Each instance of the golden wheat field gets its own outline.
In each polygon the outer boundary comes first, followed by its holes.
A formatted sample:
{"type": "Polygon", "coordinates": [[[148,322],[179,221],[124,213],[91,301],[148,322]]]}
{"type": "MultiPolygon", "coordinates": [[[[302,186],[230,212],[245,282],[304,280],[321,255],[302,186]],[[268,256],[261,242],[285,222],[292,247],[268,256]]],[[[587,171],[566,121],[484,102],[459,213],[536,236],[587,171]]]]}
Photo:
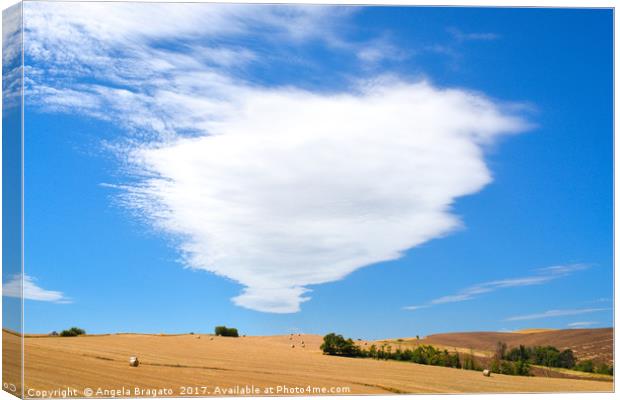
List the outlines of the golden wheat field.
{"type": "MultiPolygon", "coordinates": [[[[116,334],[112,335],[89,335],[77,337],[60,337],[30,336],[25,338],[25,393],[27,397],[58,397],[59,389],[74,391],[75,395],[96,397],[119,396],[179,396],[183,395],[216,396],[253,394],[260,395],[356,394],[506,392],[538,392],[613,391],[613,382],[497,375],[485,378],[480,372],[421,365],[402,362],[344,358],[323,355],[319,348],[322,338],[317,335],[307,335],[229,338],[198,334],[192,335],[162,335],[116,334]],[[141,364],[136,368],[130,367],[128,361],[131,356],[138,356],[141,364]]],[[[3,331],[4,348],[15,348],[20,338],[10,333],[3,331]]],[[[5,380],[12,378],[5,373],[5,380]]]]}

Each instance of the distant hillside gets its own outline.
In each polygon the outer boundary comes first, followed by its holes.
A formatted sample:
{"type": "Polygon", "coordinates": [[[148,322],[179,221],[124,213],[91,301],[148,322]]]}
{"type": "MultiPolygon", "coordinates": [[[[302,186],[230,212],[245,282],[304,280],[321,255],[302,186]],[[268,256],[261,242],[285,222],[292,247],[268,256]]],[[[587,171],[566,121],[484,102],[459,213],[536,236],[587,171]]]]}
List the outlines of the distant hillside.
{"type": "Polygon", "coordinates": [[[568,348],[572,349],[578,359],[588,359],[608,363],[613,363],[613,328],[600,328],[597,329],[538,330],[534,329],[515,332],[472,332],[450,333],[430,335],[419,341],[421,343],[472,349],[493,352],[498,341],[505,342],[509,348],[521,345],[527,346],[550,345],[562,350],[568,348]]]}

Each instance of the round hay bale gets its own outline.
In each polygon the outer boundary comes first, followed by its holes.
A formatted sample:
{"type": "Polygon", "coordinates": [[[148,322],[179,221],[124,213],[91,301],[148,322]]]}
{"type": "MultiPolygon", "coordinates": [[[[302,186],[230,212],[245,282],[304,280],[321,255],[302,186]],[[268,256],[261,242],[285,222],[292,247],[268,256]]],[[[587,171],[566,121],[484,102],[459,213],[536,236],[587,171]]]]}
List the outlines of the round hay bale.
{"type": "Polygon", "coordinates": [[[212,337],[210,337],[211,342],[213,340],[215,339],[212,337]]]}
{"type": "Polygon", "coordinates": [[[484,376],[488,377],[491,376],[491,371],[487,369],[484,369],[482,372],[484,376]]]}
{"type": "Polygon", "coordinates": [[[201,337],[202,336],[197,336],[197,339],[200,339],[201,337]]]}
{"type": "Polygon", "coordinates": [[[301,343],[303,345],[306,343],[302,340],[301,343]]]}
{"type": "Polygon", "coordinates": [[[129,359],[129,365],[132,367],[138,367],[139,365],[139,361],[137,357],[135,356],[131,356],[129,359]]]}
{"type": "Polygon", "coordinates": [[[289,340],[293,340],[293,337],[291,336],[290,335],[289,340]]]}
{"type": "Polygon", "coordinates": [[[295,348],[295,345],[293,344],[291,344],[291,348],[295,348]]]}

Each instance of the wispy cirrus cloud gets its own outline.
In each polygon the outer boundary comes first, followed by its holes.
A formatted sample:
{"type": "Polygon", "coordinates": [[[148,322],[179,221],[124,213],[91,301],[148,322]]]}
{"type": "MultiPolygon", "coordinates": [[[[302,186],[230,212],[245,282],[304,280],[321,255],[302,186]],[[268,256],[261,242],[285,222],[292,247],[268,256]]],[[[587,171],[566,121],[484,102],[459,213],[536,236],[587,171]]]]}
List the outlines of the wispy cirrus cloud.
{"type": "Polygon", "coordinates": [[[412,57],[414,53],[412,50],[405,50],[395,45],[386,37],[381,37],[364,43],[358,43],[352,44],[357,57],[361,61],[366,64],[367,67],[373,67],[379,65],[384,61],[401,61],[412,57]]]}
{"type": "Polygon", "coordinates": [[[579,309],[561,309],[549,310],[544,312],[524,315],[510,317],[505,319],[505,321],[515,321],[530,320],[551,318],[577,315],[593,313],[612,310],[609,308],[581,308],[579,309]]]}
{"type": "Polygon", "coordinates": [[[71,301],[62,292],[44,289],[36,284],[36,279],[28,275],[24,275],[22,282],[21,275],[15,275],[9,280],[3,283],[2,288],[2,292],[3,296],[18,298],[22,297],[27,300],[31,300],[58,303],[70,303],[71,301]],[[23,286],[23,293],[22,290],[22,284],[23,286]]]}
{"type": "Polygon", "coordinates": [[[338,8],[250,5],[177,4],[95,3],[80,3],[70,8],[51,3],[28,3],[28,95],[45,111],[86,115],[115,123],[125,131],[127,140],[112,145],[131,183],[112,183],[122,204],[159,231],[172,234],[186,266],[232,279],[244,287],[233,303],[252,310],[277,313],[298,312],[314,285],[336,281],[363,267],[401,257],[406,250],[454,231],[462,224],[450,209],[458,197],[476,193],[492,181],[484,156],[485,148],[502,137],[529,129],[525,118],[503,103],[472,91],[438,87],[430,83],[384,74],[361,79],[333,68],[325,69],[320,80],[345,74],[346,88],[310,90],[297,80],[271,86],[248,78],[243,67],[282,52],[282,47],[320,43],[332,50],[354,55],[371,64],[387,56],[350,43],[340,35],[348,14],[338,8]],[[182,39],[183,46],[168,45],[182,39]],[[259,41],[261,46],[244,46],[259,41]]]}
{"type": "Polygon", "coordinates": [[[450,27],[446,30],[458,41],[491,41],[499,39],[500,35],[496,33],[490,32],[464,32],[456,27],[450,27]]]}
{"type": "Polygon", "coordinates": [[[411,311],[436,305],[471,300],[483,294],[493,292],[501,289],[537,285],[543,284],[569,275],[574,272],[587,269],[590,265],[582,264],[571,264],[569,265],[563,265],[553,266],[537,269],[535,274],[523,277],[491,281],[478,284],[468,287],[454,294],[444,296],[434,299],[423,305],[411,306],[404,307],[404,309],[411,311]]]}
{"type": "Polygon", "coordinates": [[[3,108],[6,116],[9,112],[13,112],[21,104],[22,84],[22,69],[21,58],[22,54],[21,50],[22,40],[22,20],[21,5],[17,4],[4,10],[2,14],[2,84],[3,108]]]}
{"type": "Polygon", "coordinates": [[[572,328],[584,328],[592,326],[598,324],[598,322],[592,321],[584,321],[580,322],[574,322],[567,324],[567,327],[572,328]]]}

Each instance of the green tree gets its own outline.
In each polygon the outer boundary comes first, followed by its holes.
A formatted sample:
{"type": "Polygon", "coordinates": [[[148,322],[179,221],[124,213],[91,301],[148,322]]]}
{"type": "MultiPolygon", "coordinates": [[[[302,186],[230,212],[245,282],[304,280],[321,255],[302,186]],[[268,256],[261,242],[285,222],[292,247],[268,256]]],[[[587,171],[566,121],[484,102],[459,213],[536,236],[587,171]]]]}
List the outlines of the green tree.
{"type": "Polygon", "coordinates": [[[215,330],[215,335],[220,336],[234,337],[238,337],[239,335],[238,330],[235,328],[228,328],[225,326],[216,326],[214,332],[215,330]]]}
{"type": "Polygon", "coordinates": [[[575,365],[575,358],[572,350],[570,349],[566,349],[559,354],[557,360],[558,367],[563,368],[572,369],[575,365]]]}
{"type": "Polygon", "coordinates": [[[362,353],[359,347],[355,345],[351,338],[345,340],[342,335],[338,335],[334,333],[329,334],[324,336],[323,342],[320,347],[324,354],[354,357],[360,356],[362,353]]]}
{"type": "Polygon", "coordinates": [[[470,354],[468,354],[464,356],[463,365],[463,369],[470,370],[476,370],[475,359],[473,352],[473,350],[470,350],[470,354]]]}
{"type": "Polygon", "coordinates": [[[500,342],[497,342],[494,355],[497,360],[502,360],[506,358],[506,357],[507,346],[505,342],[498,341],[500,342]]]}
{"type": "Polygon", "coordinates": [[[368,356],[368,357],[373,358],[377,358],[377,348],[375,344],[372,344],[367,352],[368,356]]]}
{"type": "Polygon", "coordinates": [[[86,334],[86,331],[80,328],[76,327],[71,327],[70,329],[61,331],[60,336],[67,337],[73,337],[81,335],[86,334]]]}
{"type": "Polygon", "coordinates": [[[612,366],[603,363],[595,368],[595,372],[600,374],[613,375],[613,365],[610,365],[612,366]]]}
{"type": "Polygon", "coordinates": [[[500,373],[500,361],[496,359],[493,359],[490,366],[490,369],[492,373],[500,373]]]}
{"type": "Polygon", "coordinates": [[[594,372],[594,366],[592,360],[585,360],[577,363],[574,368],[576,370],[584,372],[594,372]]]}
{"type": "Polygon", "coordinates": [[[514,369],[515,374],[518,375],[526,376],[530,375],[530,367],[529,363],[525,360],[521,359],[521,360],[516,361],[514,369]]]}

